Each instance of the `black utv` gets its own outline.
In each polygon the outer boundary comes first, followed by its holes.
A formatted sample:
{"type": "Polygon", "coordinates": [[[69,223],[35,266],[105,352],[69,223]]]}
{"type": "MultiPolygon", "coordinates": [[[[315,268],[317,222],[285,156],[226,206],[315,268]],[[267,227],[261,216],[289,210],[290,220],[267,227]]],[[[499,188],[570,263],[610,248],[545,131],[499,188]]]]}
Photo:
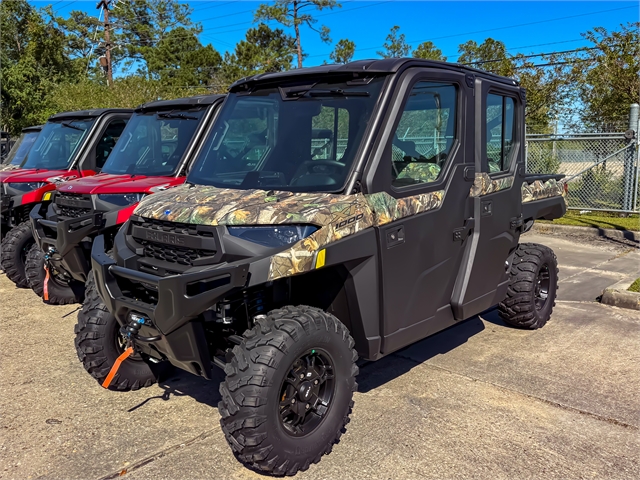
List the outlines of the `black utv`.
{"type": "MultiPolygon", "coordinates": [[[[225,369],[219,408],[223,431],[237,457],[252,468],[276,475],[292,475],[329,453],[349,421],[356,383],[358,357],[373,361],[497,305],[503,320],[521,328],[541,328],[550,318],[556,294],[558,266],[553,252],[543,245],[519,244],[519,238],[538,218],[555,219],[566,212],[562,175],[526,175],[524,153],[525,91],[513,80],[452,64],[412,59],[387,59],[326,66],[251,77],[235,82],[183,186],[144,199],[115,238],[111,256],[99,238],[93,243],[92,260],[97,289],[112,317],[95,307],[101,323],[117,322],[124,337],[119,360],[103,358],[103,386],[122,390],[152,383],[152,376],[137,377],[141,365],[165,362],[209,379],[215,366],[225,369]]],[[[76,337],[97,350],[114,338],[76,337]]]]}

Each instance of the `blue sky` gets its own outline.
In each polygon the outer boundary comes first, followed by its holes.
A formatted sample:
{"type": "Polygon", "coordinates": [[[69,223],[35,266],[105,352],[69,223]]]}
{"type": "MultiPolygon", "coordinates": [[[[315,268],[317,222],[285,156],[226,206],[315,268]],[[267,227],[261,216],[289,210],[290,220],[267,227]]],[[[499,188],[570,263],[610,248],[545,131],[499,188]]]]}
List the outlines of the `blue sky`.
{"type": "MultiPolygon", "coordinates": [[[[582,39],[580,33],[600,25],[614,31],[622,23],[638,21],[638,1],[479,1],[436,1],[414,0],[410,1],[380,0],[375,1],[343,0],[341,9],[327,10],[318,13],[318,25],[324,24],[330,28],[333,44],[324,44],[317,34],[306,28],[302,30],[303,47],[308,55],[304,66],[320,65],[328,56],[339,39],[348,38],[356,43],[355,59],[375,58],[392,26],[399,25],[413,47],[426,40],[432,40],[451,61],[456,61],[459,44],[469,40],[480,42],[489,37],[503,41],[511,53],[531,54],[575,49],[588,44],[582,39]]],[[[211,44],[220,51],[232,50],[235,43],[244,38],[246,30],[252,26],[253,12],[261,2],[220,0],[210,1],[201,0],[188,2],[194,10],[192,18],[202,23],[204,30],[200,38],[203,44],[211,44]]],[[[63,17],[72,10],[84,10],[97,16],[96,1],[30,1],[39,7],[51,4],[63,17]]]]}

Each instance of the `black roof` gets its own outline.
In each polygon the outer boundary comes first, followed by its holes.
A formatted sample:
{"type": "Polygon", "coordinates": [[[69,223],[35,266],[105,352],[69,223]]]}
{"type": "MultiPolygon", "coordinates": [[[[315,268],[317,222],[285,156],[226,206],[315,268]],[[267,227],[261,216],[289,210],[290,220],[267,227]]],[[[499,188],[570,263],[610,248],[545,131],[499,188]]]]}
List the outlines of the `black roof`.
{"type": "Polygon", "coordinates": [[[169,100],[162,100],[150,102],[142,105],[136,108],[136,112],[141,112],[149,110],[180,109],[178,108],[191,108],[203,105],[211,105],[224,98],[224,95],[206,94],[208,95],[201,95],[190,97],[181,98],[169,100]]]}
{"type": "Polygon", "coordinates": [[[43,126],[44,125],[34,125],[36,126],[31,126],[23,128],[22,131],[23,133],[32,132],[38,132],[42,130],[43,126]]]}
{"type": "Polygon", "coordinates": [[[54,121],[68,119],[85,118],[98,117],[108,113],[133,113],[133,109],[113,108],[104,108],[100,109],[84,110],[80,111],[64,112],[53,115],[47,120],[54,121]]]}
{"type": "Polygon", "coordinates": [[[491,73],[455,63],[409,58],[391,58],[383,59],[361,60],[344,64],[321,65],[314,67],[290,70],[283,72],[258,74],[240,79],[231,85],[230,91],[235,91],[245,88],[253,83],[260,82],[270,83],[293,77],[307,76],[332,75],[354,73],[362,73],[368,76],[372,74],[388,74],[397,72],[405,66],[411,66],[437,68],[457,71],[465,73],[471,73],[477,76],[484,77],[513,86],[518,84],[514,79],[497,75],[491,73]]]}

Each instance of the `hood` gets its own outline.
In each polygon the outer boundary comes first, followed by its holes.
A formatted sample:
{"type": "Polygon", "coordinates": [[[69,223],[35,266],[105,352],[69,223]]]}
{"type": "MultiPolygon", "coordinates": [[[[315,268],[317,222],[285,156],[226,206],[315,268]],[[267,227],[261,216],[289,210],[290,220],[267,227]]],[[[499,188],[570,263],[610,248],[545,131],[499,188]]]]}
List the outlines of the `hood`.
{"type": "Polygon", "coordinates": [[[165,192],[161,192],[143,199],[133,213],[146,218],[175,222],[208,225],[254,225],[313,224],[321,228],[292,246],[274,255],[270,262],[268,278],[272,280],[309,271],[315,267],[315,256],[321,249],[334,242],[367,229],[420,213],[439,208],[443,202],[444,190],[397,199],[384,192],[367,195],[360,193],[345,195],[325,193],[295,193],[283,191],[246,190],[225,189],[208,186],[183,185],[165,192]]]}
{"type": "Polygon", "coordinates": [[[248,225],[313,224],[321,227],[329,225],[338,219],[347,218],[344,213],[353,212],[354,216],[362,215],[367,217],[371,223],[371,211],[363,195],[344,195],[325,193],[297,193],[278,191],[224,189],[210,186],[192,185],[185,185],[149,197],[141,202],[133,214],[144,217],[174,222],[208,225],[248,225]]]}
{"type": "Polygon", "coordinates": [[[76,172],[67,170],[53,170],[31,169],[19,169],[15,170],[5,171],[0,172],[0,182],[41,182],[53,177],[62,176],[67,176],[77,174],[76,172]]]}
{"type": "Polygon", "coordinates": [[[61,191],[72,193],[93,194],[143,193],[150,193],[155,190],[154,187],[179,185],[184,183],[184,177],[167,177],[135,175],[118,175],[105,173],[77,179],[58,185],[57,189],[61,191]]]}

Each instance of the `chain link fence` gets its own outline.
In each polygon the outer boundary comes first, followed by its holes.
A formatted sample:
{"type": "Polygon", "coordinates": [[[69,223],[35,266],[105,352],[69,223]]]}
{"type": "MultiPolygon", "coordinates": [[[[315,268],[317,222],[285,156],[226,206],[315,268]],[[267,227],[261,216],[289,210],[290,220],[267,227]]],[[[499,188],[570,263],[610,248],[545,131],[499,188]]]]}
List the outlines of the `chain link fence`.
{"type": "Polygon", "coordinates": [[[527,135],[527,172],[532,173],[560,173],[565,175],[568,183],[567,203],[569,208],[576,209],[613,211],[620,212],[638,212],[638,155],[637,140],[624,133],[616,133],[604,134],[527,135]]]}

